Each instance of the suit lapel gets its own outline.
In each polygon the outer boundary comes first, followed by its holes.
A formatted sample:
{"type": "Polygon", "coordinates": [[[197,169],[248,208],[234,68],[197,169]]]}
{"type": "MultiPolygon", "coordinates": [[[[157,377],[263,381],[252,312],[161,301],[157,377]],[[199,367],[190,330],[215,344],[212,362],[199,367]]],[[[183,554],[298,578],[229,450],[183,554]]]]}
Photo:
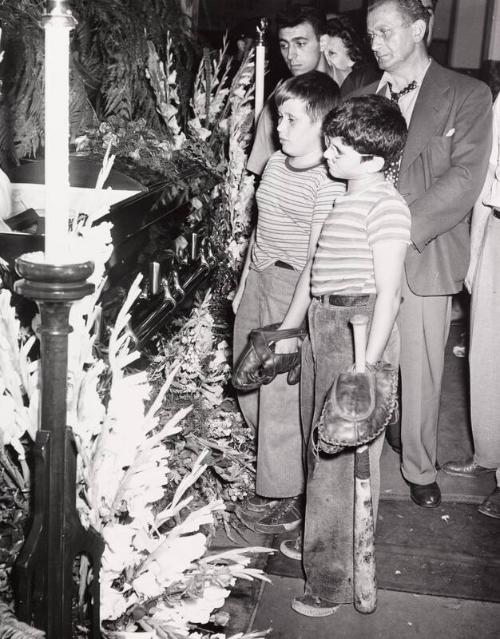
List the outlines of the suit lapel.
{"type": "Polygon", "coordinates": [[[408,132],[408,136],[402,159],[400,171],[404,172],[410,166],[427,144],[430,138],[442,131],[442,123],[443,117],[447,117],[448,111],[446,107],[449,100],[448,93],[448,84],[440,72],[440,67],[433,60],[425,76],[416,101],[408,132]]]}

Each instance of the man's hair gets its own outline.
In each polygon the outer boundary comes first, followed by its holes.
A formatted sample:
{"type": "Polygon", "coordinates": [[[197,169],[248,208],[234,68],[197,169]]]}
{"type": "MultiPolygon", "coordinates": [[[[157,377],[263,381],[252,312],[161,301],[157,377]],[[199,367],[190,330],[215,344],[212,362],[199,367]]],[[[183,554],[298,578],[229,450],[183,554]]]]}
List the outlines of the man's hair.
{"type": "Polygon", "coordinates": [[[286,100],[293,99],[297,99],[305,102],[305,109],[312,122],[320,120],[335,107],[336,107],[340,100],[340,92],[337,83],[328,75],[318,71],[314,70],[309,72],[290,78],[279,84],[275,92],[275,102],[277,107],[281,106],[286,100]]]}
{"type": "Polygon", "coordinates": [[[407,128],[405,120],[397,104],[382,95],[368,95],[347,99],[329,113],[324,120],[322,130],[325,138],[330,139],[340,137],[345,144],[362,154],[382,157],[385,161],[385,169],[392,162],[398,159],[405,145],[407,134],[407,128]]]}
{"type": "MultiPolygon", "coordinates": [[[[428,26],[431,15],[429,8],[424,6],[420,0],[368,0],[367,12],[368,12],[384,4],[393,4],[397,6],[401,14],[413,22],[417,20],[424,20],[427,28],[428,26]]],[[[433,1],[433,5],[435,8],[435,4],[433,1]]]]}
{"type": "Polygon", "coordinates": [[[307,22],[311,25],[318,39],[326,32],[326,18],[324,13],[312,5],[300,5],[296,4],[290,6],[285,10],[279,12],[276,16],[276,28],[279,36],[279,31],[284,28],[291,28],[307,22]]]}
{"type": "Polygon", "coordinates": [[[333,37],[339,37],[346,48],[349,58],[355,63],[365,62],[370,58],[366,49],[365,42],[349,19],[343,18],[335,18],[328,20],[326,30],[326,35],[333,37]]]}

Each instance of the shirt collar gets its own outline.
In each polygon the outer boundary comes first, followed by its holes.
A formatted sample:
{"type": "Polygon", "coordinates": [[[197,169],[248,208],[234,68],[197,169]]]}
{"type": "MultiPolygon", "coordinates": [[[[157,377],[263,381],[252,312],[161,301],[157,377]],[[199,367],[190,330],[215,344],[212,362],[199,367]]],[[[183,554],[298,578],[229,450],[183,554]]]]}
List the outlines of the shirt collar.
{"type": "MultiPolygon", "coordinates": [[[[418,88],[420,87],[426,74],[429,67],[433,59],[429,58],[426,65],[413,79],[416,83],[418,88]]],[[[389,83],[394,84],[393,79],[389,71],[385,71],[381,78],[378,87],[378,91],[383,87],[389,83]]]]}

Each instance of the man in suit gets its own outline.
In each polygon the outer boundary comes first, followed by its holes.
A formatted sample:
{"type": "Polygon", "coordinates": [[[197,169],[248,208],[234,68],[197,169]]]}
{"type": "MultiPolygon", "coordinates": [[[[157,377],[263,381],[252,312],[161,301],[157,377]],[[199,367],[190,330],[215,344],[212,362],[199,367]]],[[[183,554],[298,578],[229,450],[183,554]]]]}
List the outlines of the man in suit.
{"type": "Polygon", "coordinates": [[[362,89],[362,93],[378,92],[397,101],[409,127],[407,142],[400,162],[398,188],[409,204],[412,217],[412,245],[408,248],[402,292],[403,298],[398,322],[401,338],[402,421],[402,473],[409,485],[412,500],[420,506],[432,508],[440,505],[441,495],[437,482],[436,458],[437,428],[445,347],[449,331],[452,295],[461,291],[469,260],[469,213],[480,192],[486,173],[491,142],[491,92],[485,84],[440,66],[428,56],[426,37],[430,15],[420,0],[368,0],[367,32],[375,58],[383,74],[381,80],[362,89]]]}
{"type": "MultiPolygon", "coordinates": [[[[379,81],[383,71],[371,60],[354,68],[340,88],[342,98],[348,97],[352,93],[373,82],[379,81]]],[[[429,14],[429,20],[427,28],[427,34],[426,39],[427,47],[429,47],[432,41],[434,23],[435,21],[435,11],[438,0],[421,0],[422,5],[426,8],[429,14]]]]}

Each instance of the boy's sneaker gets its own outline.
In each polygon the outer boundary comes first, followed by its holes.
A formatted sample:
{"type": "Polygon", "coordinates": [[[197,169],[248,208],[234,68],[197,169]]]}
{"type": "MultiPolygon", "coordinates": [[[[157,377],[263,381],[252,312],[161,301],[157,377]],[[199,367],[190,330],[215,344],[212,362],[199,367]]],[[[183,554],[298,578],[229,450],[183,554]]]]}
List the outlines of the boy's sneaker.
{"type": "Polygon", "coordinates": [[[300,533],[296,538],[283,540],[280,545],[280,552],[287,557],[294,560],[301,561],[302,559],[302,534],[300,533]]]}
{"type": "Polygon", "coordinates": [[[263,513],[273,508],[279,504],[280,500],[275,498],[263,497],[256,495],[251,498],[247,499],[244,504],[244,510],[254,512],[261,512],[263,513]]]}
{"type": "Polygon", "coordinates": [[[277,507],[272,509],[270,513],[254,523],[253,527],[255,531],[265,533],[278,534],[294,530],[299,527],[302,521],[303,512],[303,495],[282,499],[277,507]]]}
{"type": "Polygon", "coordinates": [[[312,617],[324,617],[329,616],[335,613],[339,606],[326,601],[319,597],[307,594],[293,598],[291,606],[293,610],[305,616],[312,617]]]}

